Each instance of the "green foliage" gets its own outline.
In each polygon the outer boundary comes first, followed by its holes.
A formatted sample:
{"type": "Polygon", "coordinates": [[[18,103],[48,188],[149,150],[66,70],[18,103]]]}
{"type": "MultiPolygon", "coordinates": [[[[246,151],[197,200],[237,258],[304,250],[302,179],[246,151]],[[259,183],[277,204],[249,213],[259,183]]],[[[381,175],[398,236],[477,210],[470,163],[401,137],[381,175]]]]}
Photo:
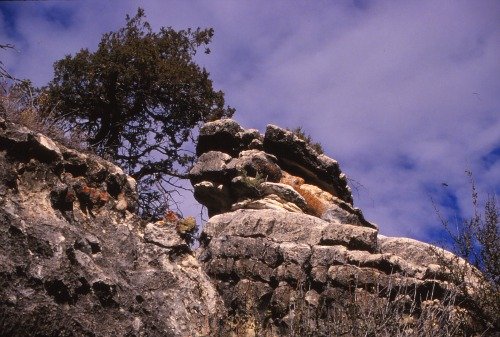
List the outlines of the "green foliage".
{"type": "Polygon", "coordinates": [[[205,52],[209,53],[208,45],[213,35],[213,29],[179,30],[163,27],[157,32],[153,32],[141,8],[134,17],[127,16],[125,26],[117,31],[104,34],[95,53],[83,48],[73,56],[69,55],[54,64],[55,76],[46,89],[47,99],[43,107],[45,113],[51,112],[58,116],[62,116],[77,129],[85,133],[90,146],[99,154],[115,161],[139,182],[142,215],[151,216],[163,213],[160,189],[168,190],[167,186],[175,185],[173,178],[185,178],[185,168],[193,161],[193,153],[182,148],[192,139],[192,131],[203,122],[232,116],[234,109],[225,106],[224,95],[221,91],[214,91],[208,72],[195,63],[194,58],[199,48],[206,47],[205,52]]]}
{"type": "Polygon", "coordinates": [[[301,127],[298,127],[293,129],[289,130],[290,131],[296,136],[300,139],[304,141],[315,150],[318,154],[322,154],[324,153],[324,149],[323,149],[321,144],[313,141],[310,135],[307,135],[301,127]]]}
{"type": "Polygon", "coordinates": [[[239,176],[241,177],[241,181],[246,187],[254,189],[258,191],[262,183],[266,182],[267,181],[267,177],[263,174],[258,171],[255,173],[255,177],[249,176],[248,172],[244,169],[243,169],[239,171],[239,176]]]}

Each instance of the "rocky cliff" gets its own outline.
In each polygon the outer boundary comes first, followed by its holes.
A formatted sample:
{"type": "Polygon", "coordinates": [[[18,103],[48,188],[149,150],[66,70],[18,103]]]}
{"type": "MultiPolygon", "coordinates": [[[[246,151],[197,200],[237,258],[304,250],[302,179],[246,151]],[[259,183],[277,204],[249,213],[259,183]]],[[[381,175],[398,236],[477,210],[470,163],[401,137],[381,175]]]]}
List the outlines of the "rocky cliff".
{"type": "MultiPolygon", "coordinates": [[[[134,215],[137,199],[134,181],[114,165],[89,154],[83,154],[56,143],[42,135],[0,119],[0,336],[391,336],[450,335],[482,330],[475,319],[476,307],[473,299],[464,295],[446,263],[464,263],[448,253],[414,240],[379,236],[377,226],[365,219],[361,211],[354,206],[345,176],[336,161],[316,152],[308,143],[289,131],[270,125],[263,136],[256,130],[246,130],[230,119],[208,123],[201,129],[197,151],[199,158],[190,173],[196,198],[208,208],[210,217],[202,232],[200,249],[193,253],[184,239],[179,220],[169,216],[157,223],[145,223],[134,215]]],[[[472,269],[468,269],[467,287],[472,289],[481,279],[472,269]]]]}
{"type": "Polygon", "coordinates": [[[219,322],[224,316],[225,310],[215,289],[184,241],[178,234],[174,223],[164,221],[144,224],[133,214],[137,199],[134,180],[124,174],[121,169],[101,159],[69,149],[25,128],[0,120],[0,336],[208,336],[218,331],[219,322]]]}
{"type": "MultiPolygon", "coordinates": [[[[360,210],[353,207],[351,193],[336,161],[318,153],[299,135],[270,124],[263,136],[255,130],[245,130],[232,120],[220,120],[206,125],[201,129],[198,149],[199,160],[190,172],[196,198],[208,208],[211,217],[204,229],[200,259],[223,299],[233,325],[234,336],[432,336],[448,336],[474,330],[474,303],[462,295],[451,270],[442,266],[452,264],[465,265],[464,261],[431,245],[405,238],[389,238],[378,235],[377,226],[367,221],[360,210]]],[[[479,282],[479,275],[472,269],[466,269],[470,288],[479,282]]]]}

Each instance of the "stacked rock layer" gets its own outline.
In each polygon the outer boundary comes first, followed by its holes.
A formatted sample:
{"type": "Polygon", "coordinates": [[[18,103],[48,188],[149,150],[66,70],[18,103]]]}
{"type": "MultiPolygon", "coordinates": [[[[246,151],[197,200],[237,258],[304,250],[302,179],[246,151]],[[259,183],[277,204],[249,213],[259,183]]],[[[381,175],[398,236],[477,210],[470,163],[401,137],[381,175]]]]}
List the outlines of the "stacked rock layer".
{"type": "MultiPolygon", "coordinates": [[[[359,209],[353,207],[351,194],[345,177],[336,161],[316,152],[308,143],[290,131],[269,124],[263,137],[257,130],[245,130],[232,120],[221,120],[207,124],[201,129],[197,151],[200,157],[190,173],[197,200],[206,205],[211,216],[203,231],[200,258],[208,275],[213,279],[231,317],[233,336],[277,336],[290,335],[313,336],[416,335],[424,330],[432,334],[448,324],[470,330],[474,324],[468,301],[459,297],[458,284],[454,283],[450,270],[443,267],[446,262],[459,261],[455,256],[436,247],[413,240],[379,236],[377,227],[366,220],[359,209]]],[[[478,278],[471,273],[469,283],[477,282],[478,278]]]]}
{"type": "Polygon", "coordinates": [[[195,193],[195,198],[207,207],[210,216],[238,209],[274,209],[313,215],[328,221],[342,221],[355,225],[376,228],[376,226],[366,221],[360,210],[352,206],[352,196],[345,176],[340,170],[336,161],[322,154],[317,153],[310,145],[292,132],[269,124],[264,137],[256,130],[245,130],[233,120],[226,119],[206,124],[201,131],[198,142],[197,154],[199,158],[190,173],[190,177],[195,193]]]}
{"type": "Polygon", "coordinates": [[[197,260],[184,239],[194,223],[167,213],[163,221],[147,224],[134,215],[137,205],[136,182],[114,165],[97,157],[70,149],[44,136],[0,118],[0,336],[398,336],[443,336],[442,331],[462,335],[483,329],[475,323],[476,303],[460,291],[464,287],[474,290],[480,279],[470,267],[464,284],[459,284],[448,267],[454,264],[467,265],[451,254],[415,240],[380,237],[376,226],[366,221],[360,210],[353,207],[351,194],[337,162],[317,152],[293,133],[270,125],[263,137],[257,130],[244,130],[231,119],[208,123],[201,129],[198,147],[199,160],[190,172],[196,197],[208,207],[211,217],[205,227],[197,260]]]}

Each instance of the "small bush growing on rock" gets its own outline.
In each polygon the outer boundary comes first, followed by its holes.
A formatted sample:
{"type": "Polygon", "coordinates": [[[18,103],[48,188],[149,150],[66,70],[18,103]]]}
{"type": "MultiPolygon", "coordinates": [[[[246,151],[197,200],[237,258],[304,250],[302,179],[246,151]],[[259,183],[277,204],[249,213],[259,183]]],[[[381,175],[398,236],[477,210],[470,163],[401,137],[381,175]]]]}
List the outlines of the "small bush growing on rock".
{"type": "Polygon", "coordinates": [[[177,222],[176,229],[179,235],[184,236],[191,236],[192,234],[196,229],[196,220],[193,216],[189,216],[181,219],[177,222]]]}
{"type": "Polygon", "coordinates": [[[267,181],[267,177],[258,171],[256,172],[255,177],[249,176],[249,175],[245,169],[243,169],[238,173],[240,173],[241,181],[243,184],[250,188],[253,188],[258,190],[260,188],[261,184],[267,181]]]}
{"type": "Polygon", "coordinates": [[[324,150],[322,146],[319,142],[314,142],[309,134],[308,136],[301,127],[298,127],[293,129],[289,130],[290,131],[296,136],[300,139],[304,141],[319,154],[324,154],[324,150]]]}
{"type": "Polygon", "coordinates": [[[3,85],[0,94],[0,110],[4,118],[8,121],[24,126],[33,131],[41,133],[66,146],[87,153],[89,149],[85,145],[86,143],[81,133],[75,128],[71,128],[61,119],[56,117],[51,113],[41,114],[39,110],[39,104],[46,97],[31,86],[30,81],[22,81],[18,80],[13,83],[3,85]]]}

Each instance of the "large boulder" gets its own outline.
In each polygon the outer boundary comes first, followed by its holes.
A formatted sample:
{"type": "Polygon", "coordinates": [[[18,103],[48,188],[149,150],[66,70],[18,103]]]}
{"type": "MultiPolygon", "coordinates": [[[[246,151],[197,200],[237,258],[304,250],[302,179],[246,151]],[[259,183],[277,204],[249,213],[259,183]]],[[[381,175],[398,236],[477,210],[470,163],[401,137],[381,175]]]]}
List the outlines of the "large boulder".
{"type": "Polygon", "coordinates": [[[218,151],[226,153],[233,156],[237,156],[239,152],[245,149],[262,149],[262,137],[257,130],[245,130],[237,123],[233,120],[229,119],[222,119],[212,122],[205,123],[200,130],[196,152],[198,156],[209,151],[218,151]]]}
{"type": "Polygon", "coordinates": [[[361,211],[353,206],[351,193],[345,176],[340,170],[337,162],[323,154],[319,154],[311,145],[293,132],[269,124],[264,137],[256,129],[245,130],[234,121],[229,119],[206,123],[201,129],[197,145],[199,157],[188,175],[194,187],[195,198],[207,207],[211,216],[238,209],[273,209],[299,213],[306,213],[331,222],[337,222],[372,228],[377,228],[365,219],[361,211]]]}

